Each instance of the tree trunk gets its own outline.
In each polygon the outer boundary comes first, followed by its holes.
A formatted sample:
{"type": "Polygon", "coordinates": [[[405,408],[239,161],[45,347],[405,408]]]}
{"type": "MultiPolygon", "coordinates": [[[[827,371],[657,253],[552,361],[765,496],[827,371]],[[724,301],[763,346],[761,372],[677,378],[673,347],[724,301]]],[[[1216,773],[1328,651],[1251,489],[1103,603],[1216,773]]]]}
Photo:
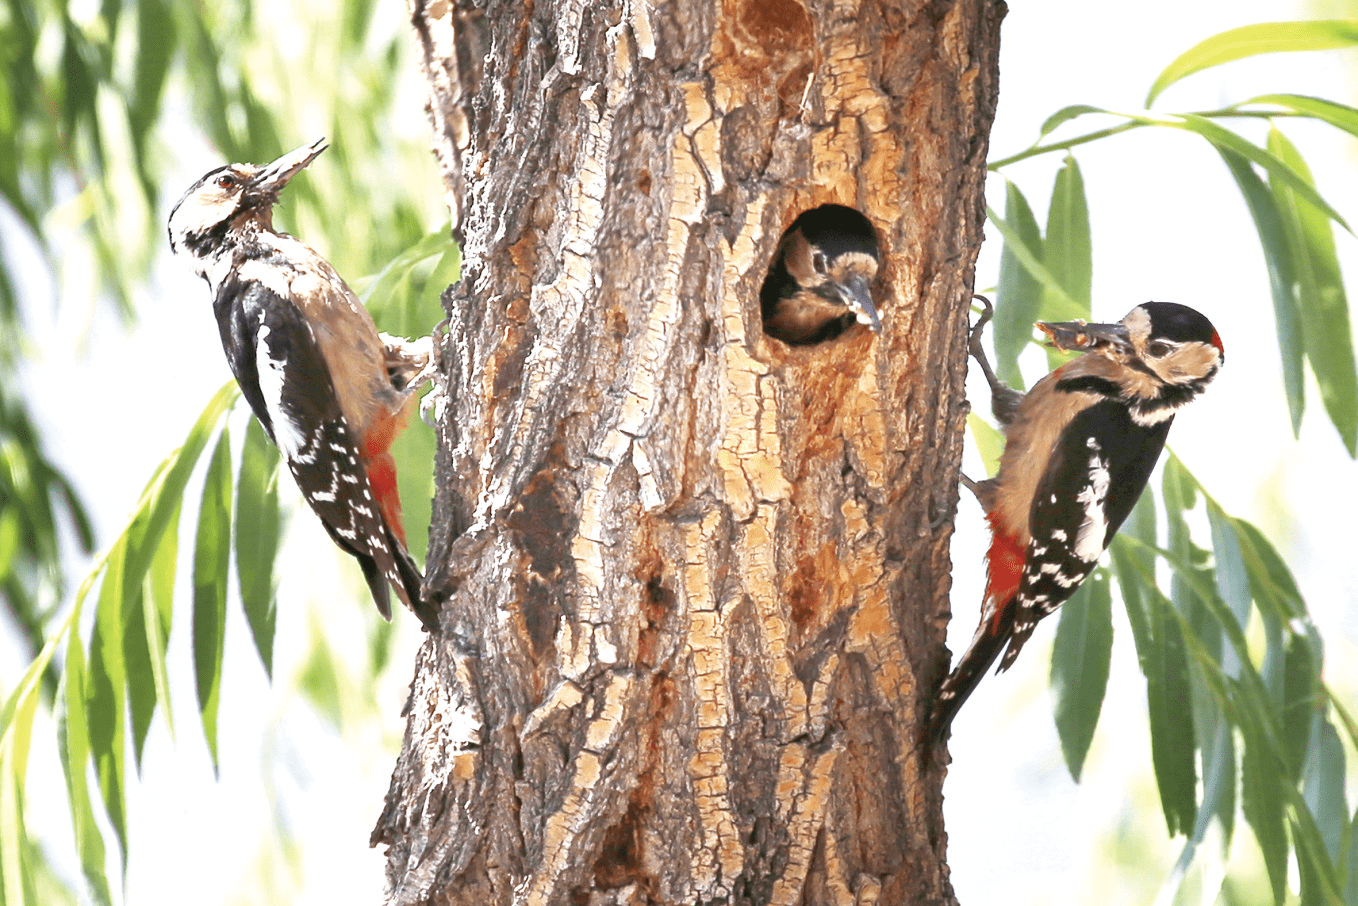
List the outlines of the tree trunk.
{"type": "Polygon", "coordinates": [[[965,414],[966,318],[982,231],[984,166],[997,86],[999,0],[915,4],[754,0],[455,0],[413,0],[440,160],[465,259],[463,280],[443,297],[450,318],[438,379],[440,448],[427,586],[443,600],[445,633],[423,646],[412,688],[405,743],[373,841],[387,845],[391,902],[468,904],[951,903],[941,811],[942,761],[923,752],[915,737],[946,663],[951,533],[965,414]],[[758,293],[781,233],[799,212],[827,201],[857,206],[877,225],[885,263],[874,290],[885,324],[879,337],[858,326],[832,342],[795,349],[762,334],[758,293]]]}

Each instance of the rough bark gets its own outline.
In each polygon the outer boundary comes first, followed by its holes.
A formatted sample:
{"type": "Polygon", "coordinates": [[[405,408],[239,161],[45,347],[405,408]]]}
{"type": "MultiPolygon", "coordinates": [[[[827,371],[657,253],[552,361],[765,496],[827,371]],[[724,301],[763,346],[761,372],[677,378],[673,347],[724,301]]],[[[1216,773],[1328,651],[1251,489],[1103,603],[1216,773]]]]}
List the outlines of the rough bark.
{"type": "Polygon", "coordinates": [[[465,257],[463,281],[444,296],[449,322],[439,381],[440,455],[427,584],[444,599],[444,636],[426,641],[412,687],[407,738],[373,842],[386,844],[393,903],[950,903],[938,763],[925,757],[914,737],[945,667],[951,533],[965,412],[966,315],[982,228],[984,164],[995,101],[1000,3],[994,0],[925,3],[771,0],[487,0],[412,0],[431,90],[430,114],[465,257]],[[762,335],[757,294],[782,229],[802,210],[829,201],[858,206],[878,226],[886,263],[875,289],[886,327],[878,338],[858,327],[831,343],[795,349],[762,335]]]}

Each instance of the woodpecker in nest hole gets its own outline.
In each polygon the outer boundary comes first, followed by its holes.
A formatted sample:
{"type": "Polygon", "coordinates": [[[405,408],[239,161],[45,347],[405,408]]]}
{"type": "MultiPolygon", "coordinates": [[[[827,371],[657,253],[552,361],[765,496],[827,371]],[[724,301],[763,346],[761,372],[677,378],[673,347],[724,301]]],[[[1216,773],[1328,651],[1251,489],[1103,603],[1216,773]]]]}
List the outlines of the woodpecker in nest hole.
{"type": "Polygon", "coordinates": [[[249,406],[280,450],[304,497],[336,544],[357,559],[378,610],[390,620],[389,583],[428,630],[438,631],[438,609],[421,598],[422,577],[406,547],[391,442],[405,424],[419,388],[429,378],[429,343],[396,341],[379,334],[369,314],[331,265],[309,246],[273,229],[272,210],[283,187],[327,147],[324,138],[262,166],[234,163],[210,171],[190,187],[171,212],[167,229],[173,251],[188,256],[209,287],[227,361],[249,406]]]}
{"type": "Polygon", "coordinates": [[[801,213],[782,236],[761,291],[761,309],[766,334],[791,345],[807,345],[834,339],[856,322],[867,326],[876,334],[882,327],[869,289],[880,265],[880,253],[875,229],[867,218],[856,209],[836,204],[827,204],[801,213]]]}
{"type": "Polygon", "coordinates": [[[1082,321],[1037,324],[1056,349],[1085,353],[1051,372],[1023,395],[999,381],[987,361],[979,339],[992,313],[989,301],[979,296],[986,309],[971,333],[970,347],[992,390],[992,410],[1005,432],[1006,443],[997,477],[979,482],[961,478],[981,503],[991,527],[987,584],[980,623],[970,644],[940,688],[929,723],[929,739],[940,744],[958,710],[998,657],[1000,672],[1011,666],[1039,620],[1055,611],[1087,577],[1144,490],[1177,412],[1202,393],[1224,363],[1224,345],[1210,321],[1191,307],[1154,301],[1137,306],[1117,324],[1088,324],[1082,321]]]}

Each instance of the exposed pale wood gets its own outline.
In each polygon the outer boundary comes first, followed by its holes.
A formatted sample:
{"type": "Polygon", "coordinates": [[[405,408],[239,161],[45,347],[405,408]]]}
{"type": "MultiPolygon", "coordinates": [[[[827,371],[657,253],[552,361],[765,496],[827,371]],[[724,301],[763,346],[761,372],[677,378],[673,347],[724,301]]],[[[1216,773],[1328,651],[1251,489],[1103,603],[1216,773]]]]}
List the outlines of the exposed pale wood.
{"type": "Polygon", "coordinates": [[[439,487],[427,574],[446,600],[448,635],[425,645],[413,684],[407,738],[373,842],[386,844],[393,903],[949,903],[938,766],[918,752],[913,737],[945,664],[950,537],[965,411],[966,313],[983,220],[984,157],[995,100],[1000,4],[989,0],[925,4],[798,3],[793,0],[662,0],[457,3],[415,0],[413,18],[425,50],[438,152],[465,241],[464,281],[444,298],[451,318],[441,361],[439,487]],[[858,206],[879,227],[886,263],[875,290],[885,325],[879,338],[858,327],[832,343],[794,349],[762,336],[757,293],[782,229],[802,210],[828,201],[858,206]]]}

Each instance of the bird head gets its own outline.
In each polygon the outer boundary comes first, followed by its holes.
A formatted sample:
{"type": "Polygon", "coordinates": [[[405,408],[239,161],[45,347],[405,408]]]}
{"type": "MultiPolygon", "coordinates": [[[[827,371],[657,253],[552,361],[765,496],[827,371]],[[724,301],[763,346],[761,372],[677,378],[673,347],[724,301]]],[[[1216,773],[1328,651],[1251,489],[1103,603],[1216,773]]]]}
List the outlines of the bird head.
{"type": "Polygon", "coordinates": [[[1120,322],[1113,324],[1091,324],[1080,320],[1065,322],[1038,322],[1037,327],[1047,334],[1051,346],[1066,351],[1078,351],[1103,356],[1148,375],[1163,384],[1204,386],[1213,378],[1224,362],[1224,347],[1217,331],[1206,317],[1188,306],[1165,302],[1147,302],[1134,308],[1120,322]]]}
{"type": "Polygon", "coordinates": [[[168,223],[170,243],[176,254],[184,250],[199,260],[209,260],[215,251],[222,246],[230,232],[248,222],[254,222],[267,229],[272,229],[272,209],[282,188],[298,173],[328,147],[325,138],[297,149],[264,166],[240,163],[221,166],[207,173],[190,187],[173,208],[168,223]]]}
{"type": "Polygon", "coordinates": [[[880,255],[875,228],[862,213],[844,205],[826,204],[802,213],[785,232],[760,295],[766,332],[791,344],[811,343],[833,338],[856,321],[879,333],[882,327],[870,288],[879,270],[880,255]]]}

